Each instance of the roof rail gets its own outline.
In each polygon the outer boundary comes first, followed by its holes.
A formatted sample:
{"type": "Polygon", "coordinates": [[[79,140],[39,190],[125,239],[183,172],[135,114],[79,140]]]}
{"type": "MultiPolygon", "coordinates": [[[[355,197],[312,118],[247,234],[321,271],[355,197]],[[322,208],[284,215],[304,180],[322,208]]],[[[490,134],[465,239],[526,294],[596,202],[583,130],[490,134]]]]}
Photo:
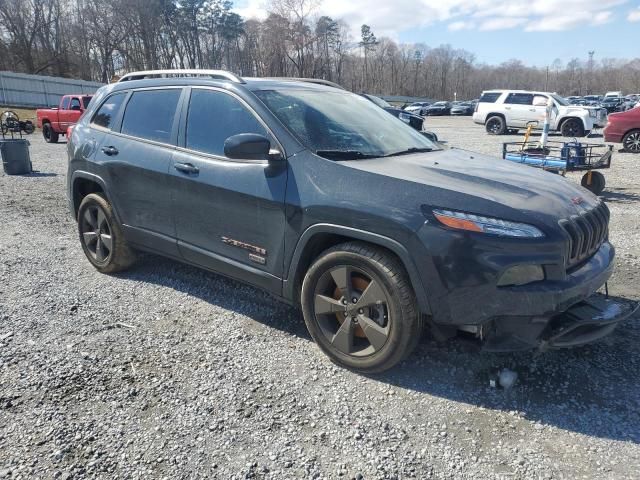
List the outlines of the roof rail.
{"type": "Polygon", "coordinates": [[[335,88],[342,89],[340,90],[345,90],[345,88],[338,84],[327,80],[322,79],[310,78],[285,77],[284,77],[266,77],[273,80],[292,81],[297,81],[311,83],[328,86],[335,88]]]}
{"type": "Polygon", "coordinates": [[[191,77],[209,77],[217,79],[229,80],[235,83],[245,83],[245,81],[239,76],[224,70],[189,69],[169,69],[165,70],[159,70],[137,71],[131,72],[124,75],[120,78],[119,82],[149,78],[191,77]]]}

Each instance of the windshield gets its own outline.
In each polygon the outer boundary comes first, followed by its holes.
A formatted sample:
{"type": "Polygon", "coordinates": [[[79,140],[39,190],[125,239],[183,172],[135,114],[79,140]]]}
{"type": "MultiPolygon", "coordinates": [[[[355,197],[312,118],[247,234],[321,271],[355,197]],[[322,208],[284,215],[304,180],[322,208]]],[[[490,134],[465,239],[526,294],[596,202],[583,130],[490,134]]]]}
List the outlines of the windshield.
{"type": "Polygon", "coordinates": [[[568,106],[570,105],[569,103],[566,99],[555,94],[551,94],[551,97],[560,105],[564,106],[568,106]]]}
{"type": "Polygon", "coordinates": [[[285,88],[277,90],[262,90],[253,92],[303,145],[319,155],[339,159],[350,159],[387,156],[417,149],[422,150],[436,149],[435,145],[423,135],[361,96],[341,91],[336,91],[285,88]],[[336,152],[344,154],[338,156],[336,152]]]}

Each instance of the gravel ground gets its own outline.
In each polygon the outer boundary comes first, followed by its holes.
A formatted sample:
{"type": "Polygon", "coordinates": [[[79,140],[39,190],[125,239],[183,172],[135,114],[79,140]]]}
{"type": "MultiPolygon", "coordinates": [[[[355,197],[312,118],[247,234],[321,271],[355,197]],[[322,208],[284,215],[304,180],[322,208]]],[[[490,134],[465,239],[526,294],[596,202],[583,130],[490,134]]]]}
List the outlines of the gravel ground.
{"type": "MultiPolygon", "coordinates": [[[[425,338],[414,355],[386,375],[369,378],[333,366],[309,339],[299,312],[254,289],[195,268],[147,255],[128,273],[110,276],[97,273],[83,256],[65,200],[66,153],[64,145],[46,145],[37,134],[31,137],[35,174],[0,179],[0,478],[459,478],[476,479],[551,478],[640,479],[640,321],[633,318],[599,344],[569,351],[499,355],[480,354],[475,346],[458,340],[442,345],[425,338]],[[503,367],[519,373],[518,383],[510,390],[490,388],[489,379],[503,367]]],[[[612,294],[638,299],[640,223],[638,157],[616,153],[604,197],[612,210],[611,238],[618,247],[617,271],[609,286],[612,294]]],[[[428,126],[454,146],[497,155],[503,138],[489,137],[468,118],[428,118],[428,126]]]]}

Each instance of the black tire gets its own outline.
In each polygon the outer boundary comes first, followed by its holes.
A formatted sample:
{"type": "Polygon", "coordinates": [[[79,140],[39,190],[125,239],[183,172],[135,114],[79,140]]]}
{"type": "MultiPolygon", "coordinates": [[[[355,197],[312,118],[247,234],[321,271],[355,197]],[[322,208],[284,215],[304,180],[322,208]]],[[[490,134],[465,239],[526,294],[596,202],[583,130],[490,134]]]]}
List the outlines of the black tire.
{"type": "Polygon", "coordinates": [[[629,153],[640,154],[640,130],[632,130],[624,135],[622,142],[624,151],[629,153]]]}
{"type": "Polygon", "coordinates": [[[24,130],[26,134],[31,134],[34,132],[35,128],[32,122],[31,121],[27,121],[25,122],[24,123],[24,130]]]}
{"type": "Polygon", "coordinates": [[[126,241],[110,204],[101,194],[92,193],[83,198],[79,208],[77,220],[80,243],[87,258],[96,269],[103,273],[113,273],[127,269],[135,262],[135,254],[126,241]]]}
{"type": "Polygon", "coordinates": [[[53,129],[50,123],[44,123],[42,129],[45,142],[50,143],[57,143],[59,138],[59,134],[53,130],[53,129]]]}
{"type": "Polygon", "coordinates": [[[581,185],[596,195],[600,195],[604,191],[606,183],[605,176],[601,173],[596,171],[592,171],[584,174],[581,181],[581,185]],[[589,175],[591,175],[591,179],[589,184],[589,175]]]}
{"type": "Polygon", "coordinates": [[[581,120],[577,118],[569,118],[562,123],[561,128],[561,134],[565,137],[584,137],[586,133],[584,126],[581,120]]]}
{"type": "Polygon", "coordinates": [[[378,373],[391,368],[411,353],[419,342],[423,328],[422,318],[418,311],[416,297],[404,268],[397,258],[380,248],[362,242],[348,242],[336,246],[322,253],[314,262],[307,272],[302,284],[301,301],[305,322],[311,335],[321,349],[335,363],[362,373],[378,373]]]}
{"type": "Polygon", "coordinates": [[[496,115],[490,117],[486,120],[485,127],[488,134],[495,135],[504,135],[507,131],[506,123],[503,117],[496,115]]]}

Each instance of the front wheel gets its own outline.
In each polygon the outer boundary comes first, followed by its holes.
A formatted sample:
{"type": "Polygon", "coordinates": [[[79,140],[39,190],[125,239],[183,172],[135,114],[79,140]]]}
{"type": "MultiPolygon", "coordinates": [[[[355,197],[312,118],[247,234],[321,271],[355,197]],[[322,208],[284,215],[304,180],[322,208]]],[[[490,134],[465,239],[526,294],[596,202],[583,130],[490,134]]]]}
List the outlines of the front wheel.
{"type": "Polygon", "coordinates": [[[623,148],[625,152],[639,154],[640,152],[640,130],[634,130],[629,132],[624,136],[622,140],[623,148]]]}
{"type": "Polygon", "coordinates": [[[59,134],[53,130],[53,129],[50,123],[45,123],[42,128],[44,140],[48,143],[57,143],[59,138],[59,134]]]}
{"type": "Polygon", "coordinates": [[[583,124],[581,120],[576,118],[571,118],[565,121],[564,121],[561,127],[561,134],[565,137],[585,137],[585,129],[583,124]]]}
{"type": "Polygon", "coordinates": [[[302,284],[301,301],[305,322],[311,335],[318,345],[334,362],[351,369],[365,373],[378,373],[391,368],[412,352],[420,339],[422,328],[422,319],[418,312],[415,295],[402,265],[393,255],[379,248],[361,242],[349,242],[334,247],[321,254],[308,271],[302,284]]]}
{"type": "Polygon", "coordinates": [[[126,241],[109,202],[100,194],[93,193],[87,195],[82,201],[79,208],[77,221],[80,241],[86,257],[97,270],[103,273],[113,273],[124,270],[133,264],[135,260],[134,253],[126,241]]]}

